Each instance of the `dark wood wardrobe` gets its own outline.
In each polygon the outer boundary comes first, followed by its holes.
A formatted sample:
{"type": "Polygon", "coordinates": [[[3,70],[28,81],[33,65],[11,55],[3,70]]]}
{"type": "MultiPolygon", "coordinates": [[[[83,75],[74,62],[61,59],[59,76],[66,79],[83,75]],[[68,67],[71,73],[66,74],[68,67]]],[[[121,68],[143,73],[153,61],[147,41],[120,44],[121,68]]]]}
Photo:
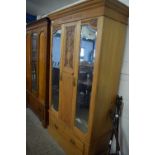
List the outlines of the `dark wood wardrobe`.
{"type": "Polygon", "coordinates": [[[50,22],[48,18],[44,18],[42,19],[37,21],[29,24],[26,26],[26,100],[27,106],[31,108],[39,118],[41,121],[43,126],[47,128],[48,122],[48,106],[49,108],[48,101],[49,96],[48,98],[49,74],[49,70],[48,72],[49,66],[49,60],[50,40],[49,41],[50,35],[50,22]]]}

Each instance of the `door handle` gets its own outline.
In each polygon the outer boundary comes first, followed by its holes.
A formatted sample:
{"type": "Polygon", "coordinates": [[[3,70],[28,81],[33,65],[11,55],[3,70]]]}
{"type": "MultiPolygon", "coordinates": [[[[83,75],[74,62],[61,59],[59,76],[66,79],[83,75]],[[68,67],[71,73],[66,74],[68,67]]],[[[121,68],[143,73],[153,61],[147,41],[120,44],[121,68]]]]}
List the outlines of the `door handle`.
{"type": "Polygon", "coordinates": [[[70,143],[74,145],[76,145],[75,141],[72,139],[70,139],[70,143]]]}
{"type": "Polygon", "coordinates": [[[76,84],[76,78],[74,76],[73,81],[73,85],[75,88],[76,84]]]}

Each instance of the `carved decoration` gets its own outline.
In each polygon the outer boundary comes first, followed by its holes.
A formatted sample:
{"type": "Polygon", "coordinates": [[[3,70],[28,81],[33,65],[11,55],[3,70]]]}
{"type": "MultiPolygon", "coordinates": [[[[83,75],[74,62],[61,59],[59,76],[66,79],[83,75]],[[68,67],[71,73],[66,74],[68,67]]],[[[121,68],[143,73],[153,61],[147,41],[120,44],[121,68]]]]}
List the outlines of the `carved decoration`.
{"type": "Polygon", "coordinates": [[[74,40],[75,30],[75,26],[69,26],[67,27],[66,28],[66,38],[65,53],[65,57],[64,66],[66,67],[73,68],[73,59],[74,45],[74,40]]]}

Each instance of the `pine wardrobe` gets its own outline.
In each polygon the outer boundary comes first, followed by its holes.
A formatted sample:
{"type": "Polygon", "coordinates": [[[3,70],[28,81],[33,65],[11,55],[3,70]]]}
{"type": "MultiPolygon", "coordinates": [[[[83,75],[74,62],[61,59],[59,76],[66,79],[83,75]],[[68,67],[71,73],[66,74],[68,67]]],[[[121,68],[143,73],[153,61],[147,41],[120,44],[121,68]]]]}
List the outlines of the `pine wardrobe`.
{"type": "Polygon", "coordinates": [[[49,96],[48,97],[49,87],[49,58],[49,49],[50,41],[49,43],[50,33],[50,22],[48,18],[44,18],[42,19],[29,24],[27,24],[26,29],[26,100],[27,104],[37,115],[40,119],[44,127],[47,127],[48,123],[48,119],[49,117],[48,113],[49,101],[48,102],[49,96]]]}
{"type": "Polygon", "coordinates": [[[51,21],[51,35],[50,66],[49,99],[49,124],[48,128],[49,134],[56,139],[65,151],[67,155],[95,155],[103,152],[105,155],[107,150],[109,137],[111,132],[112,124],[110,114],[113,109],[118,89],[125,39],[126,29],[128,22],[128,7],[115,0],[87,0],[58,10],[52,13],[48,16],[51,21]]]}

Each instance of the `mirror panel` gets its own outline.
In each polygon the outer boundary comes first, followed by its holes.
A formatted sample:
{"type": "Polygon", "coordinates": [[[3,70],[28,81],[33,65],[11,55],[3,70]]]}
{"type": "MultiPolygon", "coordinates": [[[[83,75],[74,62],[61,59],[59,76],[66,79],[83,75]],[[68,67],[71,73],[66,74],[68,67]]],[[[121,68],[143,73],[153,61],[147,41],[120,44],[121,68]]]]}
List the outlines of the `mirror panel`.
{"type": "Polygon", "coordinates": [[[31,52],[32,50],[31,55],[31,73],[32,87],[32,91],[36,92],[38,89],[38,72],[37,74],[38,70],[37,72],[38,68],[38,49],[37,51],[38,47],[37,49],[38,43],[38,34],[36,33],[32,33],[31,40],[32,38],[31,43],[31,48],[32,48],[31,52]]]}
{"type": "Polygon", "coordinates": [[[89,112],[91,95],[93,76],[94,62],[95,58],[96,46],[96,41],[97,31],[95,27],[90,24],[83,24],[81,27],[81,37],[79,61],[78,72],[77,90],[76,103],[76,107],[75,122],[75,126],[85,133],[88,131],[88,124],[89,112]]]}
{"type": "Polygon", "coordinates": [[[60,29],[53,31],[52,47],[52,95],[51,93],[52,97],[52,106],[54,110],[58,111],[59,103],[59,86],[60,70],[60,54],[61,38],[61,31],[60,29]]]}

